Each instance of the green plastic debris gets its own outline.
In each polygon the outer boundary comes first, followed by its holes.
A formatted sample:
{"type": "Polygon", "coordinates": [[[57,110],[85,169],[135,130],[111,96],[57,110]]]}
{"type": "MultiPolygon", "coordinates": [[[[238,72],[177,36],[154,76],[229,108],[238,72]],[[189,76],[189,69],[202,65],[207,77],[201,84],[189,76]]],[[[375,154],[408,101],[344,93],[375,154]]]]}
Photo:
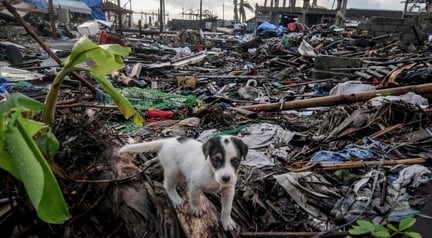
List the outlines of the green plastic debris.
{"type": "Polygon", "coordinates": [[[230,130],[226,130],[218,133],[213,134],[212,137],[214,137],[224,135],[228,135],[235,134],[246,128],[250,126],[249,122],[248,124],[242,125],[236,128],[230,130]]]}
{"type": "MultiPolygon", "coordinates": [[[[186,96],[178,94],[162,92],[158,90],[146,89],[135,87],[129,87],[121,90],[121,94],[130,101],[132,105],[138,109],[163,108],[168,107],[175,108],[179,108],[191,106],[196,106],[201,99],[191,96],[186,96]]],[[[112,100],[109,96],[104,98],[107,104],[112,104],[112,100]]]]}

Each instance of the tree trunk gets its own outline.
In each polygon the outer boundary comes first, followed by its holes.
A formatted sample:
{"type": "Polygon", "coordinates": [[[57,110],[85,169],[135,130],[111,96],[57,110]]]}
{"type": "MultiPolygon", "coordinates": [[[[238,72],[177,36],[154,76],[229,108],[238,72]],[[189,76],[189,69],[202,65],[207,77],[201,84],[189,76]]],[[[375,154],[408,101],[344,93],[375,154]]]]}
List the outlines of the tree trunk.
{"type": "Polygon", "coordinates": [[[180,209],[176,210],[177,216],[185,234],[189,238],[193,238],[197,237],[204,238],[222,238],[227,237],[220,223],[220,214],[215,207],[207,198],[207,197],[201,194],[201,204],[206,212],[202,216],[198,217],[191,214],[190,209],[190,205],[189,198],[186,192],[183,192],[179,195],[184,199],[185,205],[180,209]]]}

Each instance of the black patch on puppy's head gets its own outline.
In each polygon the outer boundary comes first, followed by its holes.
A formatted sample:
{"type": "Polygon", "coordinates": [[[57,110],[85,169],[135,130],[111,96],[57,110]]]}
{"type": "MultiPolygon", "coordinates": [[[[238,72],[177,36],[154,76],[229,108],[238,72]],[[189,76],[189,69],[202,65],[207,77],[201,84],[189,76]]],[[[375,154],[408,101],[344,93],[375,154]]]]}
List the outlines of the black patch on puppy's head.
{"type": "Polygon", "coordinates": [[[224,166],[225,162],[229,161],[233,167],[237,170],[240,164],[240,161],[246,157],[248,151],[248,147],[241,139],[234,137],[226,137],[224,138],[220,137],[216,137],[210,139],[204,143],[203,148],[203,152],[205,156],[205,159],[209,158],[212,165],[216,170],[224,166]],[[236,150],[236,156],[231,158],[227,158],[227,153],[226,148],[231,142],[236,150]]]}
{"type": "Polygon", "coordinates": [[[232,141],[239,153],[242,158],[245,158],[248,152],[248,147],[241,139],[234,137],[230,139],[232,140],[232,141]]]}
{"type": "Polygon", "coordinates": [[[221,142],[220,137],[213,137],[215,138],[211,138],[204,143],[202,148],[204,153],[205,159],[210,158],[210,161],[214,168],[217,169],[221,168],[224,164],[225,160],[225,152],[224,147],[221,142]]]}

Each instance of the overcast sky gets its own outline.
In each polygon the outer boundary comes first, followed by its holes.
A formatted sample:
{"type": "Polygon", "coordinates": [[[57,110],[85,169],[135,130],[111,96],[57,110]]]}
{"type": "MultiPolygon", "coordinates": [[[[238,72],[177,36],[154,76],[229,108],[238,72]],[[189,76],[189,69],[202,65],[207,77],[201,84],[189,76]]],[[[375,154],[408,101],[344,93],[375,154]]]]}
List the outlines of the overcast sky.
{"type": "MultiPolygon", "coordinates": [[[[402,10],[404,6],[401,0],[348,0],[348,8],[375,9],[402,10]]],[[[202,0],[203,8],[211,11],[217,15],[219,19],[224,18],[228,20],[233,20],[233,0],[202,0]]],[[[200,0],[165,0],[165,5],[166,11],[169,15],[169,19],[182,19],[181,13],[183,9],[185,10],[190,9],[195,10],[199,9],[200,0]]],[[[150,13],[152,12],[157,13],[160,4],[160,0],[131,0],[133,10],[137,12],[143,11],[150,13]]],[[[335,0],[318,0],[318,5],[331,9],[336,6],[335,0]]],[[[264,4],[264,0],[247,0],[254,8],[256,3],[262,7],[264,4]]],[[[254,12],[246,10],[246,15],[248,19],[254,16],[254,12]]],[[[302,6],[303,0],[297,0],[296,6],[302,6]]],[[[122,4],[128,3],[126,0],[121,0],[122,4]]],[[[136,22],[140,16],[134,16],[136,22]]],[[[269,5],[271,0],[267,0],[267,4],[269,5]]],[[[280,0],[281,5],[284,0],[280,0]]],[[[286,0],[287,4],[290,0],[286,0]]],[[[130,6],[124,6],[128,8],[130,6]]],[[[312,0],[310,0],[311,4],[312,0]]]]}

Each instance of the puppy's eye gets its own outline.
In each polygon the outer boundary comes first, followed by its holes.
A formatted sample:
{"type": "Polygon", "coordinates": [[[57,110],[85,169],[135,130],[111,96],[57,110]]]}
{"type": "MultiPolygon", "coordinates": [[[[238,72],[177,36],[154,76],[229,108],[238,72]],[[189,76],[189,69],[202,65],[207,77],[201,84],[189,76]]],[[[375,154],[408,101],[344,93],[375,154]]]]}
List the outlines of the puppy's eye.
{"type": "Polygon", "coordinates": [[[222,158],[219,156],[215,156],[211,158],[214,165],[217,166],[221,165],[223,162],[222,158]]]}
{"type": "Polygon", "coordinates": [[[221,157],[219,156],[213,156],[212,159],[216,161],[220,161],[221,159],[221,157]]]}
{"type": "Polygon", "coordinates": [[[236,157],[232,159],[231,162],[233,166],[237,167],[240,163],[241,160],[239,160],[241,159],[236,157]]]}

